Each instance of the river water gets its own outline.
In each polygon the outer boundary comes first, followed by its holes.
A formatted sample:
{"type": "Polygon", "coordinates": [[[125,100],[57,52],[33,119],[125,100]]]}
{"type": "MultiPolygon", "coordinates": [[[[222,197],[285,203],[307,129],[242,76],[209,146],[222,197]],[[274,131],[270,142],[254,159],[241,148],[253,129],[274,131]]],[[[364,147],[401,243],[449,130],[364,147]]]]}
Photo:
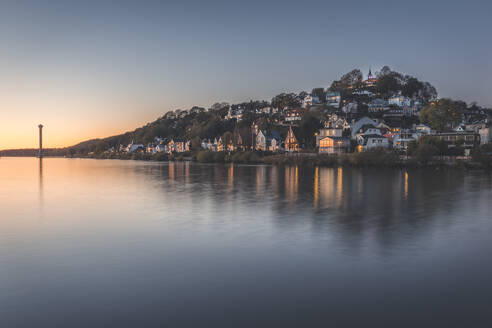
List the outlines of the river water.
{"type": "Polygon", "coordinates": [[[71,159],[0,158],[0,327],[410,327],[492,327],[492,176],[486,173],[455,170],[419,170],[273,167],[260,165],[207,165],[184,162],[158,163],[131,161],[71,159]]]}

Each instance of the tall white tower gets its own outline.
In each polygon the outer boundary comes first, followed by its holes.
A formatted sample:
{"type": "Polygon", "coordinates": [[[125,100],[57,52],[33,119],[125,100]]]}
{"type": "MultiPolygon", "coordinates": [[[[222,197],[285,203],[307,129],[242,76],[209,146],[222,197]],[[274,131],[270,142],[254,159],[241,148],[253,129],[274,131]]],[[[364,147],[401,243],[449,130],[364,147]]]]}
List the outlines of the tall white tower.
{"type": "Polygon", "coordinates": [[[38,155],[40,159],[43,155],[42,148],[42,133],[43,125],[41,124],[40,123],[38,127],[39,129],[39,155],[38,155]]]}

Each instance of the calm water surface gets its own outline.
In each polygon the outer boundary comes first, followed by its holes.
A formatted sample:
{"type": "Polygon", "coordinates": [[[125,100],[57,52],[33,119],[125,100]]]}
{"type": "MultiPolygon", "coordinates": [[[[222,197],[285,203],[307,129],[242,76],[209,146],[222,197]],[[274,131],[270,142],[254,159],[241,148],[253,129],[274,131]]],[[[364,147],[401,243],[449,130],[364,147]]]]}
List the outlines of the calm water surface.
{"type": "Polygon", "coordinates": [[[202,165],[190,163],[154,163],[67,159],[0,158],[0,327],[373,327],[492,327],[492,176],[485,173],[435,170],[363,170],[254,166],[202,165]]]}

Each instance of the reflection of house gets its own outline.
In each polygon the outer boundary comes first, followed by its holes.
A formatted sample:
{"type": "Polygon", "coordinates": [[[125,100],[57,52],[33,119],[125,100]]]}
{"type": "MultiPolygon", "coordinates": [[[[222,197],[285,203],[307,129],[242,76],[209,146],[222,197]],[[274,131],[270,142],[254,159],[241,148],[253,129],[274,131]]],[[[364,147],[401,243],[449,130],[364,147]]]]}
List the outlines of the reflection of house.
{"type": "Polygon", "coordinates": [[[319,139],[319,153],[338,154],[348,152],[350,148],[350,140],[346,138],[339,136],[327,136],[319,139]]]}
{"type": "Polygon", "coordinates": [[[299,151],[300,145],[299,147],[299,143],[293,131],[292,127],[289,127],[289,129],[288,133],[284,142],[285,150],[285,151],[292,152],[299,151]]]}

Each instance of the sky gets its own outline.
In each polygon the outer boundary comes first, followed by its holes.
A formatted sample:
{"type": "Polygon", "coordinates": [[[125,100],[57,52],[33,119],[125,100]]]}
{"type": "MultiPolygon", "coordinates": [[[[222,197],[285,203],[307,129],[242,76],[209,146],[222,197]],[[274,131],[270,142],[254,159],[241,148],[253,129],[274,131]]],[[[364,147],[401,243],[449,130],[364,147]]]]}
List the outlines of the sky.
{"type": "Polygon", "coordinates": [[[87,139],[110,136],[134,129],[161,116],[169,110],[190,108],[195,105],[207,107],[218,101],[239,102],[252,99],[267,100],[282,92],[310,91],[313,87],[327,87],[343,74],[355,68],[376,70],[387,64],[392,69],[432,83],[438,90],[440,97],[449,97],[492,107],[492,21],[488,17],[492,11],[492,1],[463,1],[380,1],[257,0],[161,1],[99,1],[1,0],[0,8],[0,149],[33,147],[37,146],[37,124],[44,124],[44,143],[46,147],[68,146],[87,139]]]}

